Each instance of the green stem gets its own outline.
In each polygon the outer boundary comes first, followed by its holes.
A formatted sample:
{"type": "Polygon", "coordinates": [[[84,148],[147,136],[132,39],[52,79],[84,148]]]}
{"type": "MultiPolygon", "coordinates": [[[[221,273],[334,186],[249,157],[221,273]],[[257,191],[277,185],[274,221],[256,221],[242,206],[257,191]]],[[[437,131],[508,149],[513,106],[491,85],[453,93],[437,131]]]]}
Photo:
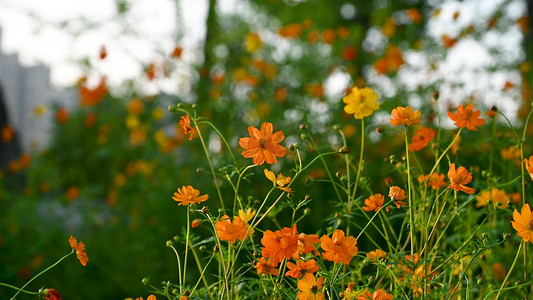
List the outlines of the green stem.
{"type": "Polygon", "coordinates": [[[178,265],[178,280],[180,287],[180,293],[182,293],[183,280],[182,279],[181,263],[178,252],[177,251],[173,245],[170,245],[170,247],[174,252],[176,256],[178,265]]]}
{"type": "MultiPolygon", "coordinates": [[[[364,119],[365,118],[361,119],[361,146],[359,160],[357,173],[353,191],[351,199],[354,199],[357,189],[360,176],[362,168],[363,160],[364,147],[365,135],[365,128],[364,119]]],[[[351,209],[351,202],[348,203],[348,208],[351,209]]]]}
{"type": "Polygon", "coordinates": [[[522,240],[519,247],[517,251],[513,262],[507,274],[507,275],[502,283],[498,292],[495,298],[495,300],[497,300],[499,297],[503,288],[507,282],[515,266],[521,251],[522,246],[526,243],[522,240]]]}
{"type": "Polygon", "coordinates": [[[186,231],[186,244],[184,257],[183,276],[183,280],[182,284],[185,284],[186,276],[187,272],[187,263],[188,253],[190,234],[190,206],[187,206],[187,213],[186,220],[187,224],[186,231]]]}
{"type": "Polygon", "coordinates": [[[220,190],[214,169],[206,146],[199,128],[197,124],[195,124],[195,127],[197,131],[203,148],[206,155],[207,160],[210,167],[214,182],[219,198],[222,209],[225,211],[225,208],[222,195],[220,190]]]}
{"type": "Polygon", "coordinates": [[[69,256],[75,253],[75,252],[74,248],[72,251],[61,258],[56,262],[47,268],[36,275],[32,278],[18,290],[15,294],[11,299],[12,300],[14,300],[17,295],[22,291],[23,291],[26,286],[27,286],[34,280],[51,269],[57,265],[63,260],[69,256]]]}
{"type": "Polygon", "coordinates": [[[237,167],[237,163],[232,151],[224,136],[222,134],[211,122],[207,121],[201,121],[195,124],[207,124],[211,126],[218,134],[224,143],[228,150],[234,163],[235,167],[237,167]]]}
{"type": "Polygon", "coordinates": [[[409,204],[409,223],[410,221],[409,231],[411,242],[411,256],[415,255],[414,254],[415,238],[413,233],[414,221],[414,207],[412,198],[411,187],[411,181],[410,164],[408,144],[407,130],[407,126],[405,126],[404,129],[405,150],[406,155],[407,167],[407,173],[408,177],[407,182],[408,200],[409,204]]]}
{"type": "Polygon", "coordinates": [[[29,294],[35,295],[39,295],[41,293],[37,292],[34,292],[23,290],[22,289],[8,284],[2,283],[0,281],[0,286],[3,286],[17,290],[17,291],[29,294]]]}

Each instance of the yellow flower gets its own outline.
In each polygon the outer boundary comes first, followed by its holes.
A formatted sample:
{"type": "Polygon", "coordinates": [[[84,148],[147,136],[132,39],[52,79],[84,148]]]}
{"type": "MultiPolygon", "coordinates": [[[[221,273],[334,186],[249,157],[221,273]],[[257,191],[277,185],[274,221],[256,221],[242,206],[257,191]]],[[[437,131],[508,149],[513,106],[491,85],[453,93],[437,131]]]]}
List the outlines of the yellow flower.
{"type": "Polygon", "coordinates": [[[255,216],[256,212],[255,209],[253,212],[250,207],[246,211],[242,210],[240,210],[238,211],[239,217],[245,222],[243,223],[248,223],[248,221],[249,221],[255,216]]]}
{"type": "Polygon", "coordinates": [[[478,196],[476,198],[477,202],[475,206],[478,207],[482,207],[486,206],[492,201],[497,208],[503,209],[507,207],[510,200],[507,194],[502,190],[496,188],[492,188],[494,189],[484,191],[478,196]]]}
{"type": "Polygon", "coordinates": [[[247,34],[245,41],[245,48],[247,52],[252,53],[256,52],[258,50],[262,47],[262,41],[258,33],[254,32],[251,32],[247,34]]]}
{"type": "Polygon", "coordinates": [[[354,87],[349,95],[343,98],[343,102],[347,105],[344,107],[344,111],[349,114],[354,114],[354,118],[359,119],[370,116],[373,112],[379,108],[380,104],[381,103],[377,102],[378,96],[377,94],[373,92],[371,88],[366,87],[362,89],[358,89],[357,87],[354,87]]]}
{"type": "Polygon", "coordinates": [[[290,183],[291,179],[291,177],[286,177],[281,174],[276,175],[272,172],[265,169],[264,172],[266,177],[276,185],[279,189],[289,193],[292,192],[292,189],[285,186],[290,183]]]}

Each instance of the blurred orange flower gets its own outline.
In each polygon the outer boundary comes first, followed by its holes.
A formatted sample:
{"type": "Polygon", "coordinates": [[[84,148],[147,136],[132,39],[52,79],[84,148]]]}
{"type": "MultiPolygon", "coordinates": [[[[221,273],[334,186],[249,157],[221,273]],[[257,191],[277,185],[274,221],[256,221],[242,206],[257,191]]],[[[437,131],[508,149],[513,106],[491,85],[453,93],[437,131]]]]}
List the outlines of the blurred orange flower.
{"type": "Polygon", "coordinates": [[[65,194],[70,203],[71,202],[76,199],[80,196],[80,190],[78,187],[74,186],[73,186],[66,190],[65,194]]]}
{"type": "Polygon", "coordinates": [[[14,136],[14,130],[12,126],[8,125],[7,125],[2,128],[2,130],[1,135],[3,144],[4,143],[8,143],[12,141],[14,136]]]}
{"type": "Polygon", "coordinates": [[[406,15],[409,20],[413,23],[419,23],[422,21],[423,17],[422,13],[416,8],[414,7],[412,7],[406,10],[406,15]]]}
{"type": "Polygon", "coordinates": [[[476,126],[478,127],[485,124],[485,120],[480,118],[481,112],[480,110],[474,111],[473,105],[469,104],[464,108],[462,103],[461,105],[457,106],[457,113],[448,112],[447,114],[452,121],[454,121],[456,126],[460,128],[466,127],[470,130],[477,131],[476,126]]]}
{"type": "Polygon", "coordinates": [[[80,105],[83,107],[91,107],[99,104],[108,93],[108,89],[106,83],[106,77],[101,77],[99,85],[92,89],[87,87],[87,82],[83,81],[79,87],[78,90],[80,97],[80,105]]]}
{"type": "Polygon", "coordinates": [[[277,276],[279,273],[279,269],[277,269],[279,262],[275,259],[270,259],[260,258],[259,262],[253,267],[257,269],[257,273],[260,274],[270,275],[277,276]]]}
{"type": "Polygon", "coordinates": [[[142,100],[138,98],[133,98],[128,102],[127,107],[128,113],[134,116],[137,116],[141,114],[144,110],[144,104],[142,100]]]}
{"type": "Polygon", "coordinates": [[[286,272],[285,276],[286,276],[298,279],[303,277],[305,274],[309,273],[313,273],[318,271],[319,267],[314,259],[311,259],[307,261],[302,260],[298,260],[295,264],[291,262],[287,262],[287,266],[289,270],[289,271],[286,272]]]}
{"type": "Polygon", "coordinates": [[[286,227],[281,230],[278,230],[274,232],[270,230],[266,230],[261,240],[261,244],[265,247],[261,247],[262,253],[265,258],[269,258],[278,262],[284,260],[282,259],[298,258],[298,236],[296,226],[295,224],[294,226],[290,228],[286,227]]]}
{"type": "Polygon", "coordinates": [[[427,182],[428,186],[432,188],[433,189],[438,190],[447,185],[444,174],[432,173],[431,177],[431,179],[429,175],[421,175],[416,179],[420,182],[427,182]]]}
{"type": "Polygon", "coordinates": [[[421,114],[420,110],[413,111],[413,108],[409,106],[405,107],[399,106],[391,111],[392,118],[389,118],[390,123],[395,126],[402,125],[415,125],[419,123],[421,119],[421,114]]]}
{"type": "Polygon", "coordinates": [[[152,81],[151,80],[155,79],[155,75],[156,69],[155,63],[150,63],[146,69],[145,72],[148,79],[148,80],[152,81]]]}
{"type": "Polygon", "coordinates": [[[492,201],[497,208],[503,209],[507,207],[510,200],[509,196],[503,190],[495,188],[490,189],[492,190],[486,190],[480,193],[476,198],[477,202],[475,206],[478,207],[483,207],[488,205],[492,201]]]}
{"type": "Polygon", "coordinates": [[[356,59],[355,58],[357,57],[357,48],[353,46],[347,46],[343,49],[342,54],[342,58],[347,61],[351,61],[356,59]]]}
{"type": "Polygon", "coordinates": [[[376,250],[368,252],[366,255],[368,259],[372,262],[374,262],[378,259],[382,259],[386,256],[386,252],[380,249],[376,249],[376,250]]]}
{"type": "Polygon", "coordinates": [[[263,122],[260,130],[252,126],[248,126],[249,137],[240,138],[239,143],[240,146],[245,149],[241,154],[246,158],[253,158],[253,163],[257,165],[261,165],[266,161],[269,165],[277,162],[277,157],[284,157],[286,153],[286,149],[282,146],[278,144],[285,138],[283,133],[280,131],[273,133],[273,125],[267,122],[263,122]]]}
{"type": "Polygon", "coordinates": [[[461,166],[456,170],[454,162],[449,167],[448,178],[450,179],[450,183],[449,188],[450,188],[456,191],[462,191],[468,194],[473,194],[475,191],[475,189],[465,186],[472,181],[472,176],[467,169],[461,166]]]}
{"type": "Polygon", "coordinates": [[[521,214],[515,209],[513,213],[513,221],[511,221],[513,227],[517,232],[517,236],[522,237],[525,242],[529,242],[533,243],[533,215],[530,208],[529,204],[525,204],[521,209],[521,214]]]}
{"type": "Polygon", "coordinates": [[[529,174],[531,178],[532,182],[533,180],[533,156],[529,156],[531,157],[524,159],[524,162],[526,170],[529,174]]]}
{"type": "Polygon", "coordinates": [[[246,225],[244,221],[239,217],[235,217],[232,223],[228,215],[223,215],[220,220],[215,223],[215,227],[220,240],[224,241],[228,241],[233,244],[235,243],[237,239],[241,240],[245,240],[247,232],[249,237],[252,230],[248,231],[248,225],[246,225]]]}
{"type": "Polygon", "coordinates": [[[200,196],[200,191],[193,188],[192,186],[188,185],[189,186],[184,186],[180,189],[179,187],[177,190],[178,191],[174,193],[173,200],[179,202],[179,205],[187,206],[186,205],[198,203],[203,202],[207,200],[209,196],[207,194],[205,195],[200,196]]]}
{"type": "Polygon", "coordinates": [[[278,29],[278,34],[283,37],[288,38],[296,38],[300,36],[302,32],[302,26],[297,23],[293,23],[282,27],[278,29]]]}
{"type": "Polygon", "coordinates": [[[412,151],[419,151],[426,147],[431,140],[432,140],[436,133],[436,131],[432,129],[423,126],[418,130],[417,130],[409,146],[409,150],[412,151]]]}
{"type": "Polygon", "coordinates": [[[92,112],[89,112],[86,117],[84,122],[84,126],[87,128],[91,128],[95,125],[97,117],[96,113],[92,112]]]}
{"type": "Polygon", "coordinates": [[[69,114],[68,111],[64,108],[62,107],[58,109],[56,113],[56,121],[61,124],[67,123],[69,118],[69,114]]]}
{"type": "Polygon", "coordinates": [[[86,251],[85,246],[82,242],[78,243],[76,238],[72,236],[70,236],[69,241],[69,243],[72,249],[75,250],[77,258],[84,267],[87,263],[89,259],[85,251],[86,251]]]}
{"type": "Polygon", "coordinates": [[[336,38],[336,34],[335,30],[331,29],[325,29],[322,35],[324,43],[329,44],[331,44],[330,45],[334,43],[336,38]]]}
{"type": "Polygon", "coordinates": [[[322,290],[324,278],[318,278],[316,280],[314,275],[310,273],[306,273],[304,279],[298,280],[298,288],[301,292],[297,294],[299,300],[324,300],[324,293],[320,291],[322,290]]]}
{"type": "Polygon", "coordinates": [[[189,140],[193,140],[192,139],[194,135],[194,130],[191,124],[189,115],[184,115],[186,116],[181,116],[179,123],[185,135],[189,134],[189,140]]]}
{"type": "Polygon", "coordinates": [[[381,194],[377,193],[369,197],[364,201],[365,205],[363,208],[364,211],[370,211],[374,210],[376,213],[383,206],[384,202],[384,196],[381,194]]]}
{"type": "Polygon", "coordinates": [[[281,86],[281,87],[276,88],[274,95],[274,99],[278,102],[283,102],[287,99],[288,93],[288,91],[286,87],[281,86]]]}
{"type": "Polygon", "coordinates": [[[171,57],[177,59],[179,59],[181,57],[183,49],[181,47],[177,46],[175,46],[171,54],[171,57]]]}
{"type": "Polygon", "coordinates": [[[334,231],[334,232],[331,238],[325,235],[321,237],[320,241],[321,243],[321,248],[326,251],[322,253],[322,256],[325,260],[332,261],[335,263],[343,263],[346,265],[348,265],[352,259],[358,252],[358,248],[356,247],[357,241],[353,236],[345,237],[344,231],[338,229],[334,231]]]}
{"type": "Polygon", "coordinates": [[[452,38],[446,34],[444,34],[441,36],[441,40],[443,44],[444,48],[448,48],[448,49],[453,47],[456,43],[457,42],[457,38],[452,38]]]}
{"type": "Polygon", "coordinates": [[[398,208],[402,207],[403,206],[407,206],[407,203],[401,200],[405,200],[407,198],[405,190],[397,186],[391,186],[389,190],[389,195],[388,195],[394,202],[398,208]]]}

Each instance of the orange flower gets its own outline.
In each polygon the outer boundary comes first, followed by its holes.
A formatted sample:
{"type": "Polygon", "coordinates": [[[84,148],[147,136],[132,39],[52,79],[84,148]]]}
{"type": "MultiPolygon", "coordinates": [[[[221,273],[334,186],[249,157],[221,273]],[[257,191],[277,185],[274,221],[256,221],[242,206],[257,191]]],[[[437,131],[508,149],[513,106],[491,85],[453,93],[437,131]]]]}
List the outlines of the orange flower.
{"type": "Polygon", "coordinates": [[[384,202],[384,196],[381,194],[377,193],[364,200],[365,206],[363,206],[363,210],[368,211],[372,211],[373,209],[376,213],[383,206],[384,202]]]}
{"type": "Polygon", "coordinates": [[[324,300],[324,294],[325,293],[321,292],[323,284],[323,278],[317,278],[316,280],[314,275],[310,273],[306,273],[303,279],[298,281],[298,288],[301,292],[297,294],[299,300],[324,300]]]}
{"type": "Polygon", "coordinates": [[[492,106],[491,109],[486,112],[485,115],[490,118],[494,118],[497,114],[497,110],[496,106],[492,106]]]}
{"type": "Polygon", "coordinates": [[[302,27],[300,24],[294,23],[282,27],[278,29],[278,35],[279,35],[286,38],[295,38],[300,36],[302,32],[302,27]]]}
{"type": "Polygon", "coordinates": [[[452,121],[454,121],[456,126],[460,128],[467,127],[469,130],[476,131],[478,130],[475,128],[481,126],[485,124],[485,120],[480,118],[481,112],[480,110],[474,111],[473,105],[469,104],[464,108],[462,103],[461,105],[457,106],[457,113],[448,112],[447,114],[452,121]]]}
{"type": "Polygon", "coordinates": [[[47,289],[43,292],[45,292],[44,299],[47,300],[61,300],[61,296],[58,291],[52,288],[48,289],[47,289]]]}
{"type": "Polygon", "coordinates": [[[108,89],[106,83],[106,77],[101,77],[99,84],[95,88],[91,89],[86,86],[87,82],[85,81],[79,86],[78,90],[80,97],[80,105],[84,107],[90,107],[99,104],[108,93],[108,89]]]}
{"type": "Polygon", "coordinates": [[[416,179],[420,182],[427,182],[427,185],[433,189],[438,190],[447,185],[444,174],[432,173],[431,177],[431,179],[429,175],[421,175],[416,179]]]}
{"type": "Polygon", "coordinates": [[[441,36],[441,40],[442,42],[444,47],[450,49],[448,48],[452,48],[456,43],[458,41],[457,38],[452,38],[446,34],[444,34],[441,36]]]}
{"type": "Polygon", "coordinates": [[[266,230],[261,240],[261,244],[265,247],[261,247],[262,253],[265,258],[270,258],[274,260],[281,261],[286,258],[288,259],[293,258],[298,259],[298,236],[297,232],[296,225],[291,228],[286,227],[281,230],[274,231],[266,230]]]}
{"type": "Polygon", "coordinates": [[[148,79],[148,80],[152,81],[151,80],[155,79],[155,77],[156,67],[154,63],[150,63],[146,69],[145,72],[148,79]]]}
{"type": "Polygon", "coordinates": [[[89,112],[86,117],[84,122],[84,126],[87,128],[91,128],[95,125],[97,117],[97,115],[93,112],[89,112]]]}
{"type": "Polygon", "coordinates": [[[177,191],[177,192],[174,193],[173,200],[178,201],[180,206],[181,205],[186,206],[186,205],[198,203],[203,202],[207,200],[209,196],[208,195],[204,195],[200,196],[200,192],[189,185],[190,186],[184,186],[180,189],[179,187],[177,191]]]}
{"type": "Polygon", "coordinates": [[[252,32],[248,33],[245,39],[245,47],[246,51],[250,53],[254,53],[259,50],[262,46],[262,41],[258,33],[256,32],[252,32]]]}
{"type": "Polygon", "coordinates": [[[175,46],[171,54],[171,57],[177,59],[179,59],[181,57],[183,49],[181,47],[177,46],[175,46]]]}
{"type": "Polygon", "coordinates": [[[67,123],[69,118],[69,114],[68,111],[64,108],[62,107],[58,109],[56,113],[56,121],[61,124],[67,123]]]}
{"type": "Polygon", "coordinates": [[[501,209],[505,209],[510,201],[509,196],[502,190],[495,188],[490,189],[492,190],[486,190],[480,193],[476,198],[477,202],[475,206],[477,207],[481,207],[488,206],[489,202],[493,202],[496,207],[501,209]]]}
{"type": "Polygon", "coordinates": [[[3,143],[8,143],[12,141],[14,136],[14,130],[12,126],[8,125],[7,125],[2,128],[1,137],[3,143]]]}
{"type": "Polygon", "coordinates": [[[228,215],[224,215],[221,219],[215,223],[215,227],[220,240],[224,241],[228,241],[234,244],[237,239],[245,240],[247,232],[249,237],[251,232],[248,232],[248,227],[240,217],[235,217],[233,223],[232,223],[228,215]]]}
{"type": "Polygon", "coordinates": [[[466,186],[464,186],[472,181],[472,176],[467,169],[461,166],[456,170],[454,162],[449,167],[448,177],[451,183],[448,187],[456,191],[462,191],[468,194],[473,194],[475,191],[475,189],[466,186]]]}
{"type": "Polygon", "coordinates": [[[76,255],[78,259],[83,266],[87,266],[86,265],[89,259],[85,251],[86,251],[85,246],[82,242],[78,243],[77,244],[77,239],[72,236],[70,236],[69,241],[69,243],[72,249],[76,251],[76,255]]]}
{"type": "Polygon", "coordinates": [[[181,116],[179,123],[185,135],[189,134],[189,140],[192,140],[194,134],[194,130],[191,124],[189,115],[184,115],[186,116],[181,116]]]}
{"type": "Polygon", "coordinates": [[[353,46],[347,46],[343,49],[342,54],[342,58],[347,61],[351,61],[354,60],[357,56],[357,48],[356,48],[353,46]]]}
{"type": "Polygon", "coordinates": [[[331,238],[325,235],[321,237],[321,248],[326,251],[321,254],[325,260],[332,261],[335,263],[343,263],[346,265],[348,265],[352,259],[358,252],[358,248],[356,247],[357,241],[353,236],[345,237],[345,233],[341,230],[336,229],[331,238]]]}
{"type": "MultiPolygon", "coordinates": [[[[148,300],[157,300],[155,295],[149,295],[147,299],[148,300]]],[[[143,300],[143,297],[138,297],[140,298],[136,298],[136,300],[143,300]]],[[[181,300],[183,296],[181,296],[180,299],[181,300]]],[[[188,299],[187,297],[186,299],[188,299]]]]}
{"type": "Polygon", "coordinates": [[[373,251],[367,253],[367,257],[370,261],[374,262],[378,259],[382,259],[386,256],[386,252],[380,249],[377,249],[373,251]]]}
{"type": "Polygon", "coordinates": [[[405,107],[399,106],[391,111],[392,118],[389,118],[390,123],[395,126],[402,125],[415,125],[419,123],[421,119],[421,113],[419,110],[413,111],[413,108],[409,106],[405,107]]]}
{"type": "Polygon", "coordinates": [[[291,177],[285,177],[281,174],[276,175],[272,172],[265,169],[264,171],[265,175],[269,180],[273,182],[275,186],[284,191],[290,193],[292,192],[292,189],[288,187],[284,187],[291,182],[291,177]]]}
{"type": "Polygon", "coordinates": [[[513,213],[513,221],[511,221],[513,228],[517,231],[517,235],[523,238],[525,242],[529,242],[533,243],[533,215],[530,208],[529,204],[525,204],[521,209],[521,214],[515,209],[513,213]]]}
{"type": "Polygon", "coordinates": [[[263,122],[260,131],[256,128],[252,126],[248,126],[249,137],[240,138],[239,143],[240,146],[245,149],[241,154],[246,158],[253,158],[253,163],[257,165],[261,165],[266,161],[269,165],[277,162],[277,157],[285,157],[286,150],[282,145],[278,145],[284,138],[284,134],[280,131],[273,133],[273,125],[267,122],[263,122]]]}
{"type": "Polygon", "coordinates": [[[397,206],[399,208],[403,206],[407,206],[407,203],[401,200],[405,200],[407,198],[405,190],[397,186],[391,186],[389,190],[389,197],[394,200],[394,202],[397,206]]]}
{"type": "Polygon", "coordinates": [[[297,279],[302,278],[305,274],[309,273],[313,273],[318,271],[319,267],[314,259],[310,259],[309,261],[298,260],[295,264],[291,262],[288,262],[287,265],[289,271],[286,272],[285,276],[287,276],[292,277],[297,279]]]}
{"type": "Polygon", "coordinates": [[[279,274],[279,269],[277,269],[277,267],[279,263],[276,259],[269,259],[261,258],[258,263],[253,267],[257,269],[257,274],[266,274],[266,275],[270,274],[276,276],[279,274]]]}
{"type": "Polygon", "coordinates": [[[431,140],[432,140],[436,133],[436,131],[432,129],[425,127],[422,126],[419,130],[417,130],[414,136],[410,145],[409,146],[409,150],[412,151],[419,151],[426,147],[431,140]]]}
{"type": "Polygon", "coordinates": [[[318,244],[320,242],[319,238],[317,234],[310,234],[300,233],[298,236],[298,251],[300,254],[304,254],[314,252],[316,256],[317,254],[318,256],[318,252],[314,244],[318,244]]]}
{"type": "Polygon", "coordinates": [[[133,98],[128,102],[127,107],[128,113],[134,116],[137,116],[141,114],[144,110],[144,104],[142,100],[138,98],[133,98]]]}
{"type": "Polygon", "coordinates": [[[529,156],[531,157],[524,159],[524,162],[526,170],[529,174],[531,178],[532,182],[533,180],[533,156],[529,156]]]}
{"type": "Polygon", "coordinates": [[[413,23],[419,23],[422,21],[423,17],[422,13],[416,8],[414,7],[412,7],[406,10],[406,15],[409,20],[413,23]]]}
{"type": "Polygon", "coordinates": [[[103,44],[100,49],[99,56],[100,59],[102,60],[106,58],[107,56],[107,50],[105,46],[103,44]]]}
{"type": "Polygon", "coordinates": [[[393,300],[393,295],[388,293],[383,289],[379,289],[375,291],[374,292],[371,296],[371,299],[374,300],[393,300]]]}
{"type": "Polygon", "coordinates": [[[74,186],[73,186],[66,190],[65,194],[70,203],[71,202],[76,199],[80,196],[80,190],[78,187],[74,186]]]}

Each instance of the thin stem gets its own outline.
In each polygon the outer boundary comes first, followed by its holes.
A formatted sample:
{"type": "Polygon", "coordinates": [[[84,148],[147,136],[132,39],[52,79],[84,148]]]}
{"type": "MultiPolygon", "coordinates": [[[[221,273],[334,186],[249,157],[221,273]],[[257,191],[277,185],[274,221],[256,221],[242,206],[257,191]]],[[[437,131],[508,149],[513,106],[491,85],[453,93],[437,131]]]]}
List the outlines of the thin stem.
{"type": "Polygon", "coordinates": [[[187,263],[188,253],[190,234],[190,206],[187,206],[187,213],[186,220],[187,224],[186,231],[186,244],[184,257],[183,276],[183,283],[181,284],[185,284],[185,282],[187,271],[187,263]]]}
{"type": "MultiPolygon", "coordinates": [[[[200,277],[191,292],[190,294],[191,298],[192,296],[199,284],[202,279],[203,279],[206,289],[206,291],[209,287],[206,280],[204,275],[207,268],[215,256],[215,254],[213,254],[207,263],[201,271],[200,276],[200,277]]],[[[195,253],[194,251],[193,254],[195,253]]]]}
{"type": "Polygon", "coordinates": [[[502,283],[498,292],[495,298],[495,300],[497,300],[499,297],[503,288],[507,282],[515,266],[521,251],[522,246],[526,243],[522,240],[517,251],[513,262],[507,274],[507,275],[502,283]]]}
{"type": "Polygon", "coordinates": [[[411,185],[410,161],[409,156],[408,140],[407,133],[408,135],[407,127],[406,125],[404,128],[405,152],[406,153],[407,169],[407,173],[408,177],[407,182],[408,200],[409,206],[409,220],[410,224],[409,228],[409,232],[411,240],[411,256],[413,256],[414,252],[415,238],[413,234],[414,220],[413,221],[414,215],[414,207],[412,198],[411,185]]]}
{"type": "Polygon", "coordinates": [[[22,291],[23,291],[26,286],[27,286],[34,280],[51,269],[57,265],[63,260],[69,256],[75,253],[75,252],[74,248],[72,251],[61,258],[56,262],[47,268],[36,275],[32,278],[18,290],[15,294],[11,299],[12,300],[14,300],[17,295],[22,291]]]}
{"type": "Polygon", "coordinates": [[[197,124],[195,124],[195,127],[197,131],[203,148],[206,155],[207,160],[211,170],[212,176],[213,174],[213,179],[219,198],[222,209],[225,211],[225,208],[222,195],[220,190],[214,169],[206,146],[199,128],[197,124]]]}
{"type": "MultiPolygon", "coordinates": [[[[362,168],[363,160],[364,147],[365,135],[365,128],[364,119],[365,118],[361,119],[361,146],[359,160],[357,173],[353,191],[351,199],[354,200],[357,189],[362,168]]],[[[351,207],[351,202],[349,202],[348,205],[348,209],[352,208],[351,207]]]]}
{"type": "Polygon", "coordinates": [[[23,290],[20,288],[18,288],[18,287],[3,283],[0,282],[0,286],[3,286],[14,289],[20,292],[26,293],[27,294],[38,295],[41,293],[37,292],[34,292],[23,290]]]}
{"type": "Polygon", "coordinates": [[[180,287],[180,293],[182,293],[183,280],[182,279],[181,263],[178,252],[177,252],[176,248],[172,245],[170,245],[170,247],[174,252],[176,256],[178,265],[178,280],[180,287]]]}
{"type": "Polygon", "coordinates": [[[232,151],[227,141],[220,131],[210,122],[208,121],[201,121],[195,124],[207,124],[211,126],[218,134],[224,143],[228,150],[234,163],[235,167],[237,167],[237,163],[232,151]]]}

